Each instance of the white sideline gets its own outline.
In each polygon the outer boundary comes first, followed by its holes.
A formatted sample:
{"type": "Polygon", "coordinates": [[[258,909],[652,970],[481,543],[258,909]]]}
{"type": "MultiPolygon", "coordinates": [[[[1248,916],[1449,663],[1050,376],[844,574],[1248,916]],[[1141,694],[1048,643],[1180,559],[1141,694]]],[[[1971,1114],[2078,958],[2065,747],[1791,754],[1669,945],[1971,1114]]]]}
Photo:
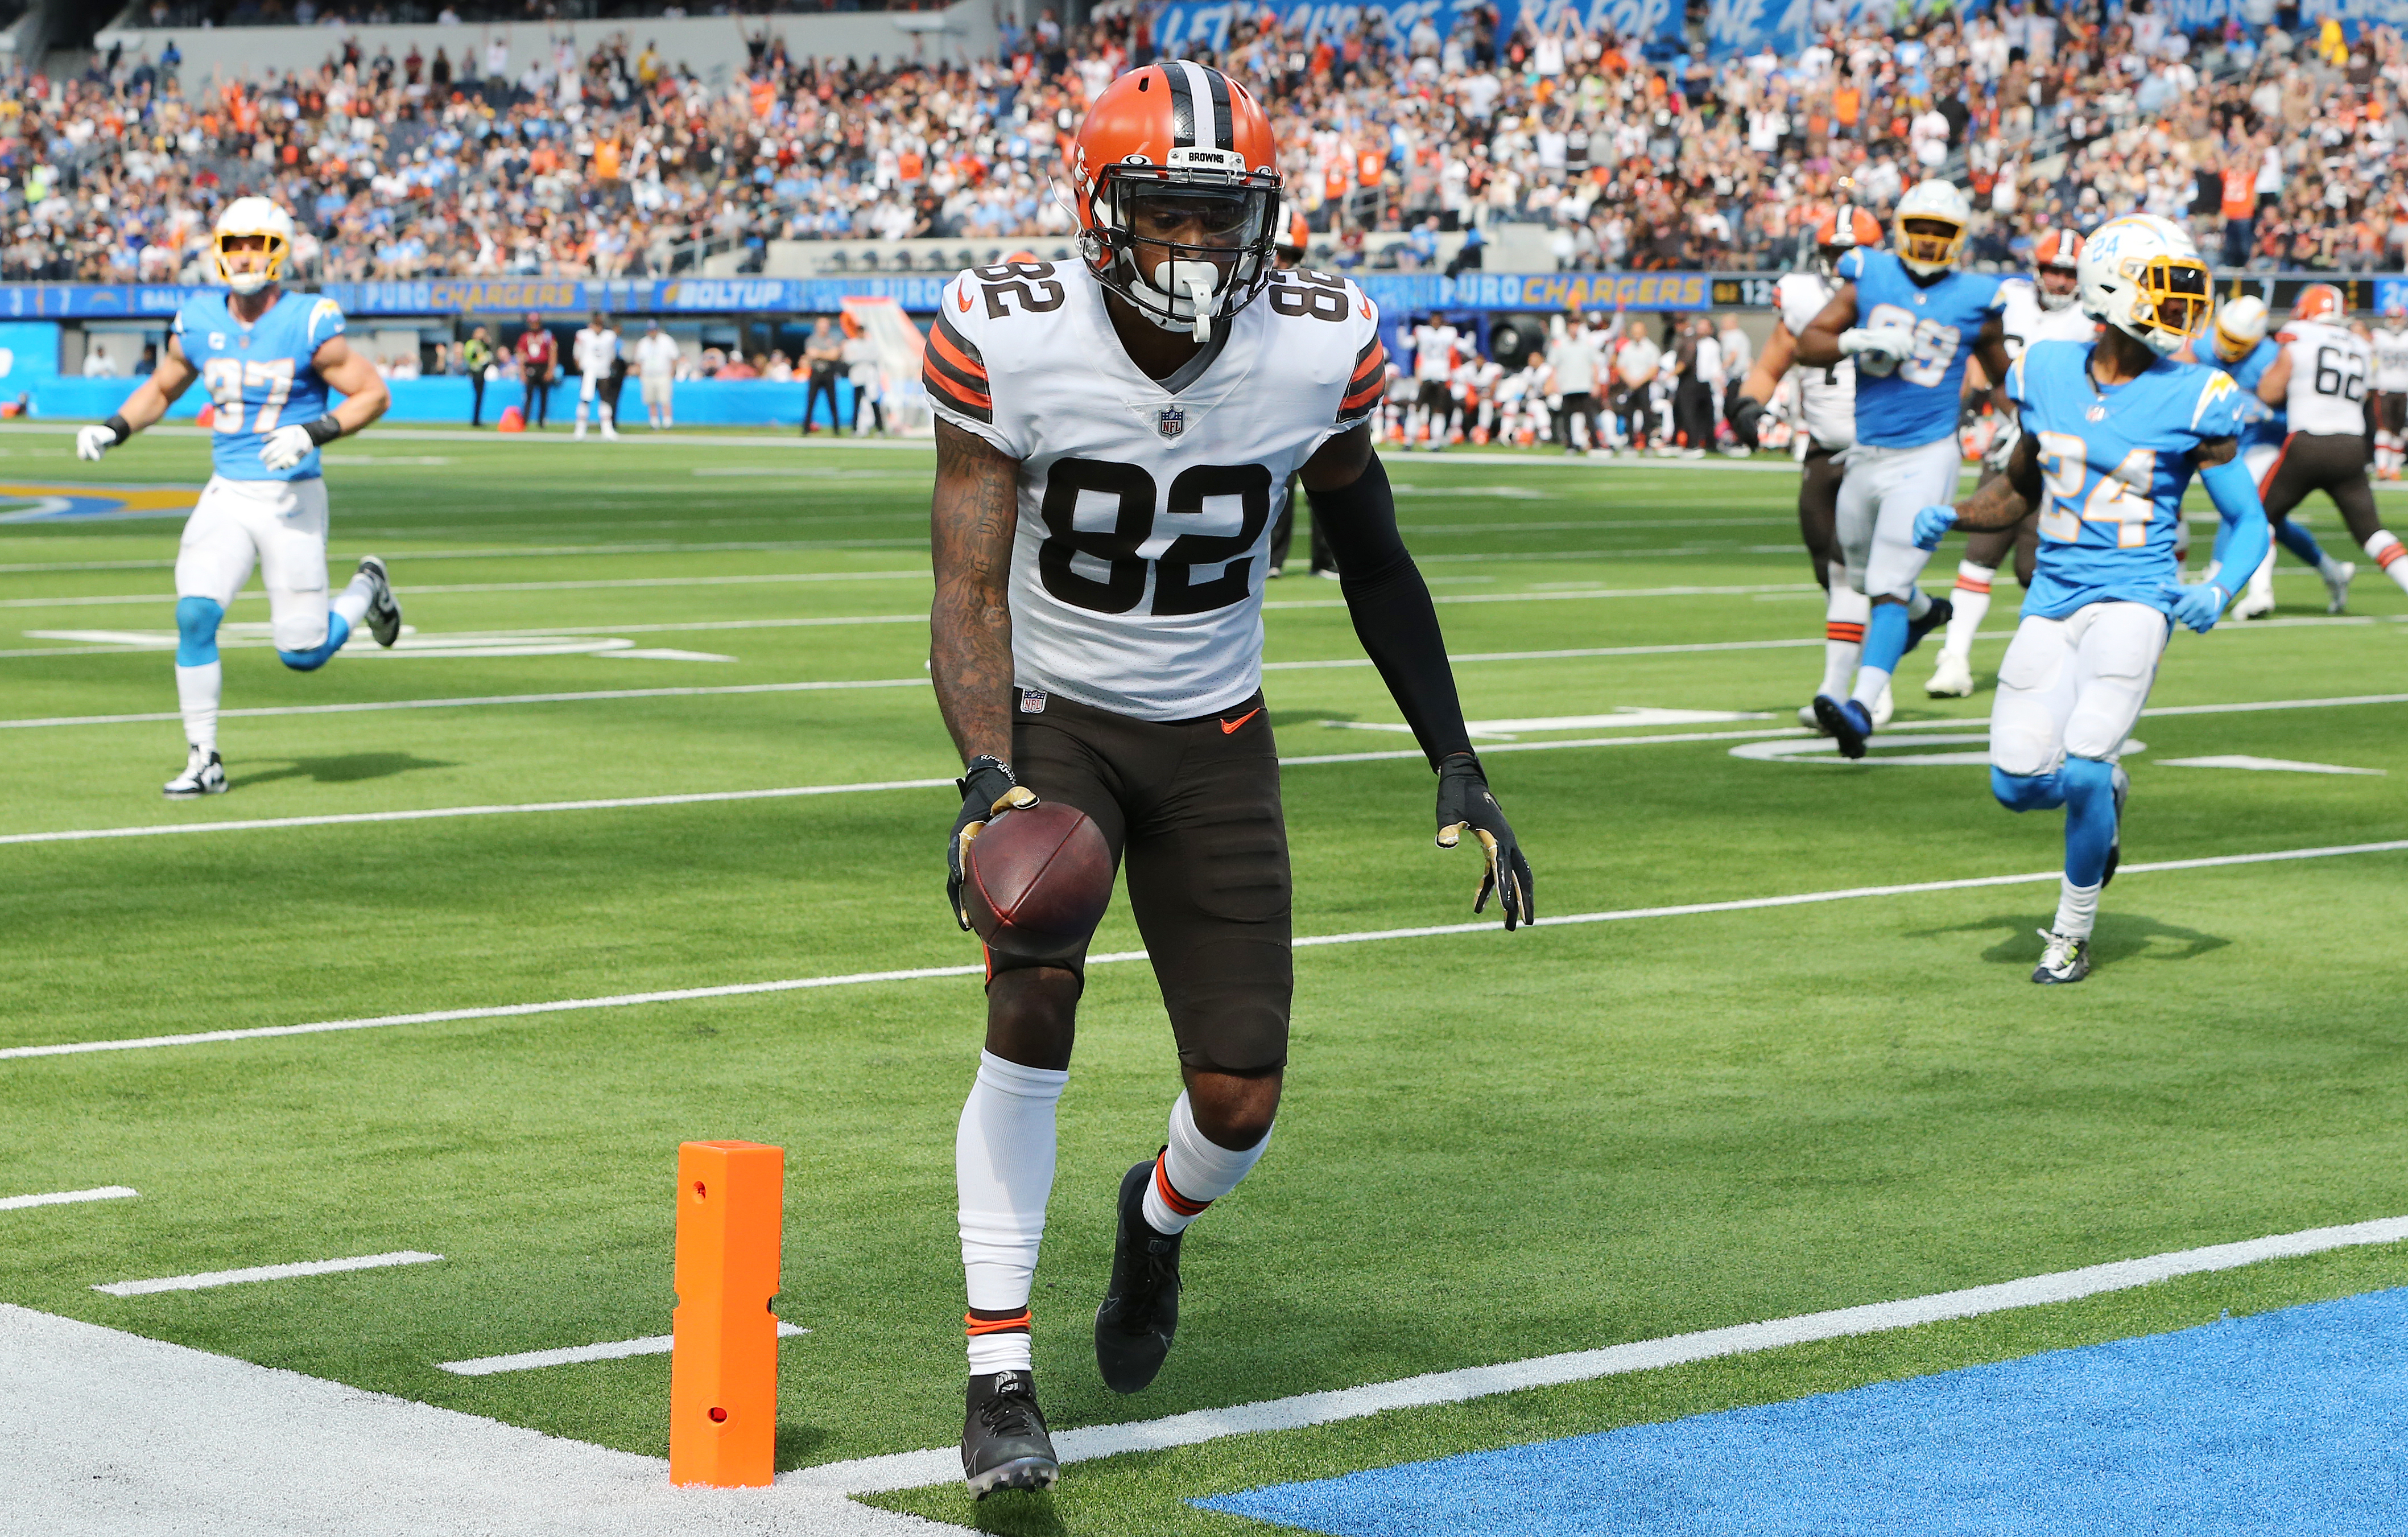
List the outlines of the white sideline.
{"type": "MultiPolygon", "coordinates": [[[[982,964],[887,970],[513,1004],[163,1036],[0,1048],[0,1060],[136,1050],[452,1021],[507,1017],[982,974],[982,964]]],[[[1852,888],[1539,918],[1533,927],[1554,927],[1788,907],[1881,897],[2058,882],[2060,870],[1852,888]]],[[[2389,841],[2126,864],[2118,870],[2123,876],[2407,851],[2408,839],[2389,841]]],[[[1502,924],[1494,918],[1467,923],[1300,937],[1292,941],[1294,949],[1499,931],[1502,924]]],[[[1089,955],[1089,967],[1145,960],[1148,953],[1140,950],[1089,955]]]]}
{"type": "Polygon", "coordinates": [[[0,1531],[14,1537],[929,1537],[965,1530],[857,1504],[828,1491],[799,1487],[729,1490],[671,1487],[665,1460],[550,1436],[521,1427],[0,1303],[0,1531]]]}
{"type": "Polygon", "coordinates": [[[122,1186],[106,1186],[88,1189],[0,1198],[0,1210],[14,1210],[53,1205],[134,1198],[139,1194],[135,1188],[122,1186]]]}
{"type": "Polygon", "coordinates": [[[122,1298],[179,1291],[189,1291],[265,1281],[346,1272],[356,1271],[438,1262],[443,1256],[413,1251],[399,1251],[378,1255],[283,1264],[92,1286],[91,1289],[122,1298]]]}
{"type": "MultiPolygon", "coordinates": [[[[675,1341],[673,1334],[570,1347],[529,1351],[435,1364],[438,1370],[463,1376],[480,1376],[567,1365],[672,1353],[675,1341]]],[[[780,1339],[810,1334],[809,1329],[781,1321],[775,1329],[780,1339]]]]}
{"type": "MultiPolygon", "coordinates": [[[[2163,1254],[1885,1303],[1877,1303],[1528,1359],[1117,1425],[1086,1427],[1059,1432],[1053,1438],[1061,1461],[1069,1462],[1197,1444],[1228,1436],[1286,1429],[1716,1358],[2087,1298],[2180,1277],[2353,1246],[2391,1243],[2408,1238],[2408,1217],[2395,1217],[2163,1254]]],[[[933,1448],[801,1469],[781,1475],[778,1482],[855,1494],[922,1487],[959,1478],[956,1449],[933,1448]]]]}

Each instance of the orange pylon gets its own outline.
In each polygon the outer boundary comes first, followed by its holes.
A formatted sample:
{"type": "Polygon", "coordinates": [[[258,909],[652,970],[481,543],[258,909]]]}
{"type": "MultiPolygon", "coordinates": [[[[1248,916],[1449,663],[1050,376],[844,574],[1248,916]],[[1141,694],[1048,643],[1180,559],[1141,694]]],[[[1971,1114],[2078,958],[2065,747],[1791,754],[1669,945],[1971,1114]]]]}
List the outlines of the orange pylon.
{"type": "Polygon", "coordinates": [[[777,1319],[772,1310],[779,1286],[782,1185],[782,1149],[747,1142],[683,1142],[679,1152],[671,1393],[670,1478],[675,1485],[764,1487],[773,1482],[776,1424],[777,1319]]]}

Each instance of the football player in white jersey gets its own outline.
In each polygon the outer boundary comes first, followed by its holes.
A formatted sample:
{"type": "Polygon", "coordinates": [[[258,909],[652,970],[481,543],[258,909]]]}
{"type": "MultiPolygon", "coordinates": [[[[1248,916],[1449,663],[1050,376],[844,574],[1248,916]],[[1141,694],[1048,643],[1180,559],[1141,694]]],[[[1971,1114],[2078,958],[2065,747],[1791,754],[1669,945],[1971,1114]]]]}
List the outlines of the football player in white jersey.
{"type": "Polygon", "coordinates": [[[574,438],[585,438],[590,412],[598,410],[600,432],[604,439],[616,440],[613,403],[601,388],[619,357],[620,338],[599,312],[590,314],[588,323],[573,338],[572,355],[580,378],[579,401],[576,411],[574,438]]]}
{"type": "MultiPolygon", "coordinates": [[[[2033,247],[2033,277],[2009,279],[2001,283],[2003,341],[2010,359],[2021,356],[2028,345],[2040,340],[2063,339],[2086,344],[2095,339],[2100,328],[2079,307],[2076,277],[2083,237],[2070,227],[2045,231],[2033,247]]],[[[1929,697],[1970,697],[1975,689],[1969,657],[1972,642],[1987,614],[1997,573],[2011,550],[2015,553],[2017,580],[2028,589],[2036,555],[2036,510],[2015,529],[1969,534],[1952,594],[1952,610],[1940,656],[1925,691],[1929,697]]],[[[2013,416],[2001,411],[1982,462],[1985,481],[2003,473],[2019,434],[2013,416]]]]}
{"type": "Polygon", "coordinates": [[[1455,371],[1458,336],[1456,330],[1432,314],[1414,326],[1411,334],[1413,350],[1413,374],[1417,386],[1413,416],[1407,428],[1409,440],[1417,433],[1423,445],[1435,452],[1448,442],[1451,418],[1460,409],[1449,382],[1455,371]]]}
{"type": "MultiPolygon", "coordinates": [[[[1826,669],[1817,695],[1844,691],[1856,669],[1870,599],[1850,588],[1835,531],[1837,497],[1843,472],[1842,455],[1855,442],[1855,362],[1845,357],[1825,367],[1798,367],[1796,384],[1806,444],[1798,503],[1800,535],[1816,579],[1827,590],[1826,669]]],[[[1796,338],[1827,305],[1836,290],[1834,272],[1839,257],[1857,246],[1879,247],[1881,236],[1879,222],[1865,209],[1844,204],[1825,215],[1817,226],[1814,268],[1784,275],[1774,285],[1778,319],[1766,345],[1730,401],[1728,414],[1736,439],[1750,448],[1759,444],[1766,409],[1795,364],[1796,338]]],[[[1821,730],[1811,702],[1799,709],[1800,725],[1821,730]]],[[[1885,694],[1873,713],[1876,726],[1890,719],[1891,700],[1885,694]]]]}
{"type": "Polygon", "coordinates": [[[2408,306],[2396,299],[2385,308],[2381,323],[2374,327],[2371,338],[2374,352],[2373,402],[2372,410],[2378,479],[2401,481],[2403,461],[2408,461],[2408,306]]]}
{"type": "Polygon", "coordinates": [[[2373,348],[2346,326],[2346,303],[2339,288],[2319,282],[2301,291],[2290,322],[2275,338],[2283,350],[2257,382],[2259,400],[2286,410],[2289,434],[2262,488],[2266,514],[2279,528],[2310,492],[2322,490],[2332,499],[2351,535],[2389,577],[2408,591],[2408,546],[2382,524],[2367,473],[2365,395],[2373,369],[2373,348]]]}
{"type": "MultiPolygon", "coordinates": [[[[1297,471],[1329,538],[1356,631],[1436,773],[1438,841],[1455,847],[1468,828],[1485,854],[1476,912],[1496,893],[1511,927],[1531,916],[1529,869],[1471,752],[1429,591],[1397,533],[1394,500],[1366,424],[1386,377],[1375,308],[1344,279],[1270,266],[1280,178],[1273,129],[1246,88],[1215,69],[1176,59],[1125,73],[1091,107],[1070,156],[1082,261],[1019,262],[968,270],[945,286],[924,356],[939,454],[933,502],[932,681],[964,764],[961,811],[948,840],[949,898],[960,921],[965,855],[993,816],[1043,798],[1071,805],[1095,820],[1117,860],[1168,1013],[1186,1089],[1172,1104],[1163,1152],[1135,1163],[1120,1183],[1115,1257],[1094,1330],[1098,1371],[1115,1391],[1138,1391],[1159,1371],[1176,1328],[1181,1233],[1211,1202],[1231,1191],[1265,1151],[1280,1099],[1292,987],[1290,881],[1274,742],[1261,691],[1265,536],[1297,471]]],[[[1059,1471],[1030,1377],[1028,1301],[1054,1166],[1054,1109],[1068,1078],[1084,955],[1041,961],[990,949],[984,1051],[960,1122],[955,1156],[970,1337],[963,1471],[970,1492],[1050,1487],[1059,1471]]]]}

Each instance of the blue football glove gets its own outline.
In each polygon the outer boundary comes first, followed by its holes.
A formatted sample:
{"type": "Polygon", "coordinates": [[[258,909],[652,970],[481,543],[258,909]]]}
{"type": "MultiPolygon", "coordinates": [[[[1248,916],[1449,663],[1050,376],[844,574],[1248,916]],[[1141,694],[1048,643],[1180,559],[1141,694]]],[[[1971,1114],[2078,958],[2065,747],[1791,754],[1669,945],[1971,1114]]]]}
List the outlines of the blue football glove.
{"type": "Polygon", "coordinates": [[[2172,599],[2172,615],[2175,620],[2198,633],[2204,634],[2213,628],[2230,601],[2231,595],[2215,582],[2203,582],[2190,584],[2165,583],[2161,589],[2162,595],[2172,599]]]}
{"type": "Polygon", "coordinates": [[[1925,507],[1915,514],[1913,526],[1913,541],[1917,548],[1927,552],[1935,551],[1945,534],[1956,524],[1958,513],[1952,508],[1943,504],[1925,507]]]}

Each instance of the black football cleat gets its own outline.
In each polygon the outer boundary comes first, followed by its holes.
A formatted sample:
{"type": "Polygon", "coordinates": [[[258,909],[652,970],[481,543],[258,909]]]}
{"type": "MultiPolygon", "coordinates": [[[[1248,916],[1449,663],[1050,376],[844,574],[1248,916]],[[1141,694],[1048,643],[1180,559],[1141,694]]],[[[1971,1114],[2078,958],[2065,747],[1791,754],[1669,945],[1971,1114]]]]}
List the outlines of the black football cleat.
{"type": "Polygon", "coordinates": [[[1934,598],[1926,613],[1919,619],[1910,617],[1904,651],[1911,654],[1930,632],[1945,627],[1953,616],[1953,603],[1949,598],[1934,598]]]}
{"type": "Polygon", "coordinates": [[[1839,699],[1818,694],[1811,706],[1824,733],[1835,739],[1840,755],[1850,760],[1860,759],[1865,755],[1865,745],[1874,729],[1867,708],[1852,698],[1839,699]]]}
{"type": "Polygon", "coordinates": [[[380,556],[370,555],[361,559],[358,573],[372,578],[374,588],[364,620],[378,645],[386,649],[394,646],[402,631],[402,610],[393,593],[384,563],[380,556]]]}
{"type": "Polygon", "coordinates": [[[965,1481],[970,1494],[978,1500],[1001,1487],[1040,1491],[1054,1487],[1059,1476],[1059,1465],[1043,1415],[1036,1399],[1031,1372],[1008,1371],[968,1378],[962,1455],[965,1481]]]}
{"type": "Polygon", "coordinates": [[[1175,1336],[1181,1286],[1178,1264],[1182,1235],[1163,1235],[1144,1222],[1142,1197],[1154,1173],[1156,1159],[1134,1165],[1123,1179],[1118,1199],[1118,1233],[1108,1292],[1097,1312],[1095,1334],[1096,1360],[1105,1384],[1118,1393],[1135,1393],[1148,1386],[1159,1372],[1175,1336]]]}

